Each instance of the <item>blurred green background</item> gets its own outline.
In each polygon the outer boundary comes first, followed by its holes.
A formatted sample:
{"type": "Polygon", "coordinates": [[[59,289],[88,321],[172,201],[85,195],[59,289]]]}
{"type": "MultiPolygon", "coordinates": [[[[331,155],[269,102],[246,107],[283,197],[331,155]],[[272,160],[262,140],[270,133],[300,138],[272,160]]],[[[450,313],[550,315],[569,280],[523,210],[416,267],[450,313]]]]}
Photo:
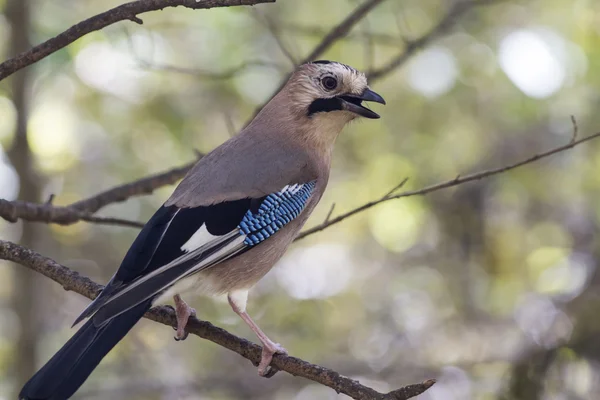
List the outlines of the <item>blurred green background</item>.
{"type": "MultiPolygon", "coordinates": [[[[383,391],[435,377],[439,381],[420,400],[509,399],[600,399],[600,279],[598,275],[600,207],[600,143],[593,141],[545,160],[495,177],[417,197],[387,202],[296,243],[281,262],[250,294],[249,311],[265,331],[293,355],[336,370],[383,391]]],[[[286,51],[297,61],[305,57],[327,32],[362,2],[351,0],[278,0],[276,4],[196,11],[179,7],[141,15],[143,26],[124,21],[88,35],[29,68],[21,101],[12,77],[0,82],[0,198],[44,201],[55,193],[55,204],[64,205],[116,185],[190,162],[197,151],[208,152],[240,129],[258,105],[267,100],[293,67],[286,51]],[[27,116],[27,143],[15,147],[18,116],[27,116]],[[34,172],[21,166],[30,153],[34,172]]],[[[407,176],[406,189],[414,189],[471,172],[509,164],[571,140],[571,114],[577,118],[580,136],[600,131],[600,6],[596,0],[503,1],[476,8],[463,16],[450,31],[410,57],[406,63],[370,84],[389,104],[373,107],[383,118],[351,124],[338,139],[329,189],[308,225],[321,224],[334,202],[334,216],[381,196],[407,176]]],[[[235,353],[194,337],[177,344],[171,329],[143,319],[103,361],[74,399],[342,399],[333,390],[281,373],[268,380],[259,378],[254,367],[235,353]]],[[[24,381],[68,339],[72,322],[89,300],[21,267],[0,261],[0,399],[12,399],[24,381]]],[[[452,2],[443,0],[386,0],[320,58],[338,60],[364,71],[382,66],[442,20],[452,2]]],[[[34,249],[103,284],[111,277],[138,230],[81,223],[69,226],[0,222],[0,237],[34,249]]],[[[37,44],[77,22],[122,3],[114,0],[0,0],[0,56],[7,60],[19,39],[37,44]],[[30,26],[7,10],[28,3],[30,26]]],[[[254,336],[223,299],[191,299],[201,318],[255,341],[254,336]]],[[[135,198],[103,209],[99,214],[146,221],[174,188],[166,187],[149,196],[135,198]]]]}

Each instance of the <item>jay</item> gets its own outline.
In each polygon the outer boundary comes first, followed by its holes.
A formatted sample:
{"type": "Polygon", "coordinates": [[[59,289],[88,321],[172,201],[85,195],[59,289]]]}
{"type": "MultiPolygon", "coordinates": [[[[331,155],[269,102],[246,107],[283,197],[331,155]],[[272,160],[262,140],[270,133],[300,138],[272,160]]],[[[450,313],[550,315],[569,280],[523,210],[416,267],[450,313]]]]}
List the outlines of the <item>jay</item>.
{"type": "Polygon", "coordinates": [[[73,325],[88,319],[74,335],[23,387],[19,399],[36,400],[59,400],[71,397],[105,356],[153,305],[174,296],[177,319],[176,340],[186,339],[185,327],[189,317],[196,314],[179,296],[191,292],[212,295],[226,294],[231,307],[256,334],[262,345],[262,358],[258,368],[259,375],[266,375],[274,353],[287,353],[284,348],[270,339],[251,318],[246,310],[248,292],[273,266],[285,252],[321,198],[328,182],[333,146],[343,127],[358,116],[374,119],[380,116],[364,106],[363,100],[385,104],[384,99],[368,87],[366,76],[352,67],[333,61],[314,61],[299,66],[280,92],[276,94],[245,129],[201,159],[187,174],[172,195],[150,219],[130,247],[117,271],[97,298],[83,311],[73,325]]]}

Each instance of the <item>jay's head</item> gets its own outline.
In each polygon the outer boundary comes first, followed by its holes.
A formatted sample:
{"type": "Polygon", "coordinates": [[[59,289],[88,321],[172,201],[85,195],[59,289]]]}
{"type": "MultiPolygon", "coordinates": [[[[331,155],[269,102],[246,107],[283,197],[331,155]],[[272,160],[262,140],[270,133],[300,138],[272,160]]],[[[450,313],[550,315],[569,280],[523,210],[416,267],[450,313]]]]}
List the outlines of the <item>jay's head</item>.
{"type": "Polygon", "coordinates": [[[344,123],[350,121],[358,116],[374,119],[379,118],[378,114],[365,107],[363,102],[370,101],[385,104],[384,99],[369,88],[365,74],[349,66],[337,62],[320,60],[300,65],[293,75],[290,81],[291,96],[297,112],[310,119],[323,121],[334,120],[344,123]]]}

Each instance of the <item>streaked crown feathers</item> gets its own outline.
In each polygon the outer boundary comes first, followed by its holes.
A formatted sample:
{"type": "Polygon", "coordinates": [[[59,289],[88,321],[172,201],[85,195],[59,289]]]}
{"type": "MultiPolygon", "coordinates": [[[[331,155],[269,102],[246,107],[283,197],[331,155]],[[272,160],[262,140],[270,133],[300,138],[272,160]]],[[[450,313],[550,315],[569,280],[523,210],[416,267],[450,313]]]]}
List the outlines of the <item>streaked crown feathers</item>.
{"type": "Polygon", "coordinates": [[[345,64],[333,61],[321,60],[301,64],[295,72],[292,78],[294,82],[294,97],[296,102],[303,103],[308,103],[317,98],[325,98],[334,97],[341,94],[361,94],[368,86],[365,74],[345,64]],[[328,89],[322,85],[325,77],[331,77],[335,79],[338,85],[333,89],[328,89]]]}

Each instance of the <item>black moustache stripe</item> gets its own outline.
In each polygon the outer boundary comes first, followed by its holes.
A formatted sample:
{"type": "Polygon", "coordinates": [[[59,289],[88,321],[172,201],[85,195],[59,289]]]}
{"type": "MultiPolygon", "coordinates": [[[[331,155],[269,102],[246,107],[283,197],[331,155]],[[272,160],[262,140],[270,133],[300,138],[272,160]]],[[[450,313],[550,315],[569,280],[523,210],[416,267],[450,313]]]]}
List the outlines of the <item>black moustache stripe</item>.
{"type": "Polygon", "coordinates": [[[342,103],[340,99],[333,97],[335,98],[323,98],[315,100],[309,105],[308,110],[308,116],[312,115],[319,112],[327,112],[339,110],[342,110],[342,103]]]}

